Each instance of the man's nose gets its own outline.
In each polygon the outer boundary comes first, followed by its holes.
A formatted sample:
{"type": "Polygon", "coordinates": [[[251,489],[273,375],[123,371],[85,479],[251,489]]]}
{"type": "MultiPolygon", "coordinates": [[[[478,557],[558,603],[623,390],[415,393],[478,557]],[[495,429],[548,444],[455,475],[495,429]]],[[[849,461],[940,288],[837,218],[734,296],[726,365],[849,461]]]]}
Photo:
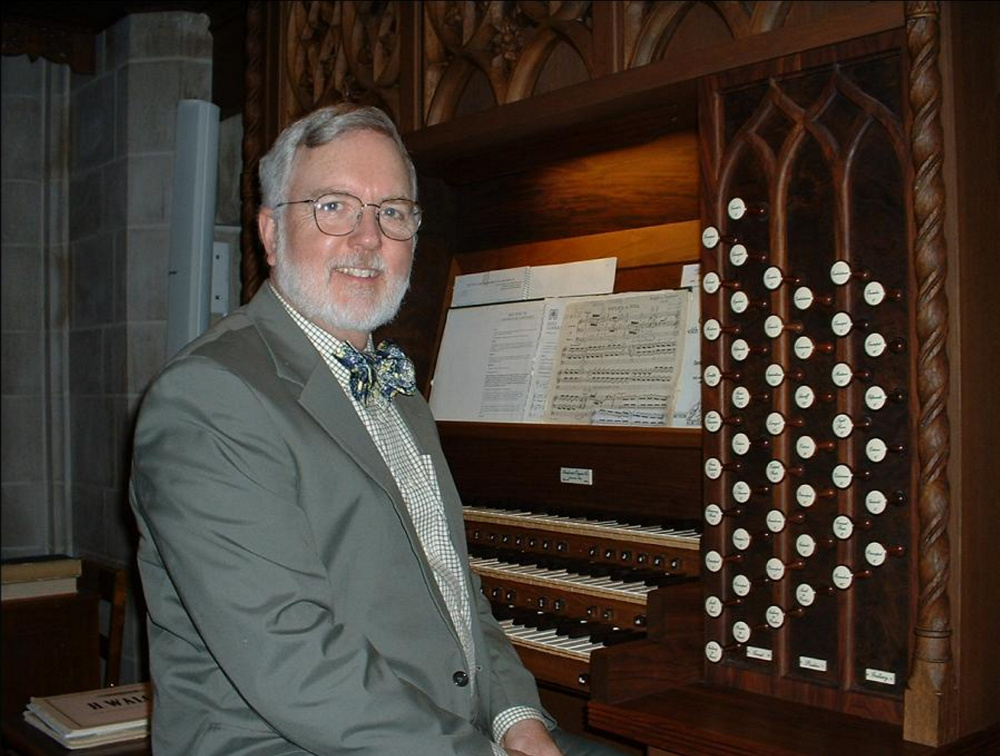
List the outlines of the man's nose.
{"type": "Polygon", "coordinates": [[[381,242],[382,234],[378,216],[379,206],[369,203],[362,207],[360,213],[360,219],[357,227],[354,233],[365,240],[371,240],[377,242],[381,242]],[[367,212],[370,207],[371,213],[367,212]]]}

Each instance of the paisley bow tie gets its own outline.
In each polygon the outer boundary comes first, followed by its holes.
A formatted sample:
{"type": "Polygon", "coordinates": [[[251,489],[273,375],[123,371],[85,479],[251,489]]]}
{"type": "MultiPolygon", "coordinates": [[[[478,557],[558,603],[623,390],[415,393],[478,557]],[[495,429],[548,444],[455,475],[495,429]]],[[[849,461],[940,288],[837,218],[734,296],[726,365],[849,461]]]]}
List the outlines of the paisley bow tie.
{"type": "Polygon", "coordinates": [[[350,371],[350,386],[353,397],[363,404],[367,405],[374,389],[389,401],[398,393],[409,395],[415,392],[415,374],[412,362],[397,345],[389,341],[382,341],[377,347],[374,354],[357,351],[349,342],[341,342],[333,352],[333,356],[350,371]]]}

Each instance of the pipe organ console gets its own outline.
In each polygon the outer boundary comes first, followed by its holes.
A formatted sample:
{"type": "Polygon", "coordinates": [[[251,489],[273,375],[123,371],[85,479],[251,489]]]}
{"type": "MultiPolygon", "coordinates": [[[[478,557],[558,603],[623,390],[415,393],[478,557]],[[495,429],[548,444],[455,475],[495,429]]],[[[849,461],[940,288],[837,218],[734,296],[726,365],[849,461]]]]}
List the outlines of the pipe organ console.
{"type": "MultiPolygon", "coordinates": [[[[404,59],[397,111],[419,174],[425,215],[411,296],[387,335],[403,343],[429,380],[455,275],[617,256],[616,292],[677,288],[683,264],[700,263],[701,428],[694,429],[439,421],[440,437],[463,501],[471,566],[494,610],[543,691],[583,702],[589,727],[650,747],[649,756],[761,756],[973,754],[999,752],[1000,607],[987,563],[1000,539],[995,448],[996,300],[996,3],[887,2],[335,4],[398,13],[397,23],[379,26],[404,59]],[[540,67],[493,104],[450,111],[440,100],[467,88],[490,100],[486,79],[454,49],[435,61],[419,60],[446,26],[425,25],[447,6],[449,15],[486,27],[506,12],[546,44],[508,52],[540,67]],[[542,81],[550,43],[570,56],[607,56],[568,67],[585,79],[529,94],[530,81],[542,81]],[[634,20],[660,40],[635,46],[635,56],[663,48],[664,59],[633,66],[617,56],[637,40],[623,31],[634,20]],[[586,485],[568,483],[561,470],[587,470],[586,485]],[[579,21],[584,46],[559,36],[579,21]],[[554,26],[532,27],[541,14],[560,18],[554,26]],[[428,112],[420,83],[437,89],[428,112]]],[[[272,61],[286,61],[280,46],[326,39],[288,29],[288,4],[250,4],[280,18],[284,37],[256,24],[272,61]]],[[[247,292],[263,277],[251,253],[245,255],[247,292]]],[[[295,98],[322,77],[304,70],[295,98]]],[[[245,124],[251,141],[266,121],[245,124]]]]}

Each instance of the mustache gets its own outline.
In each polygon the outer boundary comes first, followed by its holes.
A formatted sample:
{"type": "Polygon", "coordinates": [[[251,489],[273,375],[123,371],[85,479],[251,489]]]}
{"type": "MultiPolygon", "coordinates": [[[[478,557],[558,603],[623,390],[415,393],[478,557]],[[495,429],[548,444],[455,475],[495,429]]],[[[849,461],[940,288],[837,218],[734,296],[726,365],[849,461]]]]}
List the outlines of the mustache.
{"type": "Polygon", "coordinates": [[[371,254],[355,253],[327,262],[326,267],[326,271],[328,274],[339,268],[347,268],[370,269],[382,274],[385,270],[385,264],[382,258],[377,254],[371,254]]]}

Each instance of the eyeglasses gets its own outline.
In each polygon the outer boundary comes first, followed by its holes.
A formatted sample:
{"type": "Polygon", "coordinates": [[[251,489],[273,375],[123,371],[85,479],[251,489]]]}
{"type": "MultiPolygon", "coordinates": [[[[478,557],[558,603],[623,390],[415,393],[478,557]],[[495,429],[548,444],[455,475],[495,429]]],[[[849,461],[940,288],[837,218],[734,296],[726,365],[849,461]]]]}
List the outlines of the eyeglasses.
{"type": "Polygon", "coordinates": [[[279,203],[275,207],[298,204],[312,204],[315,224],[322,233],[332,236],[344,236],[350,234],[359,227],[365,207],[375,207],[375,216],[382,233],[390,239],[401,241],[409,240],[417,233],[422,219],[422,211],[418,203],[402,198],[389,199],[379,203],[365,203],[360,199],[348,193],[328,193],[317,198],[279,203]]]}

